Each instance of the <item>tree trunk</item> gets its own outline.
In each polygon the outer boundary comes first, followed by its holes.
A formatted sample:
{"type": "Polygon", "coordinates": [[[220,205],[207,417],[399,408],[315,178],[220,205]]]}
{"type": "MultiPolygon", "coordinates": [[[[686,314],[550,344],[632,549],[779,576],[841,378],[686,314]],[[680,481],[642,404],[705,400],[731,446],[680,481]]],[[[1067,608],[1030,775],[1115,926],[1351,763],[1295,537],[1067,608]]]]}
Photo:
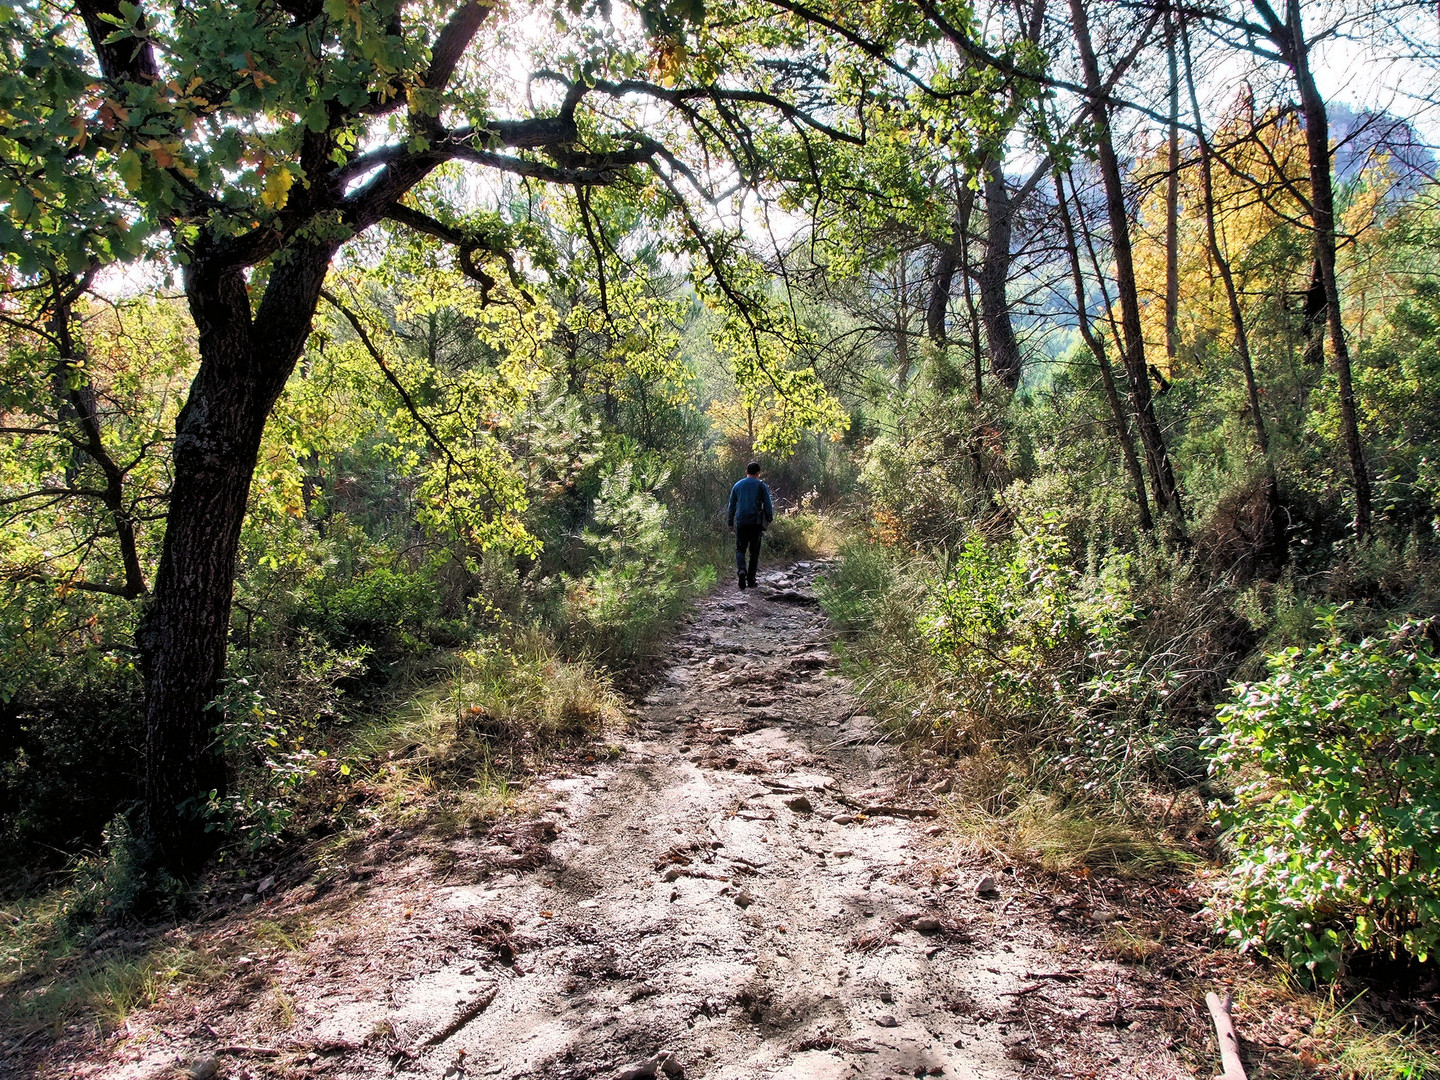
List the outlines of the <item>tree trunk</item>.
{"type": "Polygon", "coordinates": [[[207,831],[206,803],[226,790],[224,763],[214,734],[221,715],[209,708],[218,693],[225,665],[238,544],[265,422],[304,347],[333,248],[305,246],[277,255],[258,314],[252,319],[247,282],[239,267],[208,268],[202,244],[196,251],[186,279],[187,298],[198,332],[201,364],[177,423],[173,451],[173,479],[166,532],[152,599],[137,633],[146,691],[144,827],[153,862],[183,873],[195,870],[215,846],[215,834],[207,831]]]}
{"type": "Polygon", "coordinates": [[[1005,180],[1000,155],[997,151],[990,154],[985,163],[982,180],[987,222],[985,250],[978,277],[980,309],[993,375],[1009,390],[1014,391],[1019,385],[1021,374],[1021,359],[1010,316],[1007,293],[1013,226],[1013,206],[1005,180]]]}
{"type": "Polygon", "coordinates": [[[937,244],[937,257],[926,314],[926,325],[928,334],[935,345],[942,347],[947,343],[946,320],[955,271],[960,264],[959,245],[961,241],[959,223],[953,229],[949,244],[937,244]]]}
{"type": "Polygon", "coordinates": [[[1065,236],[1076,300],[1076,314],[1081,334],[1097,363],[1105,396],[1112,414],[1117,442],[1136,497],[1140,527],[1149,533],[1153,528],[1153,520],[1146,492],[1145,480],[1103,341],[1093,331],[1087,313],[1084,281],[1077,242],[1060,173],[1056,170],[1054,180],[1058,208],[1065,236]]]}
{"type": "Polygon", "coordinates": [[[960,247],[960,260],[962,268],[962,290],[964,299],[972,365],[972,398],[977,405],[983,401],[983,370],[981,356],[981,332],[978,312],[972,287],[970,268],[969,239],[970,224],[973,212],[973,196],[967,189],[960,203],[959,229],[960,247]]]}
{"type": "Polygon", "coordinates": [[[1302,302],[1302,328],[1305,340],[1302,356],[1303,362],[1310,368],[1318,369],[1324,364],[1327,307],[1325,287],[1318,259],[1313,259],[1310,277],[1302,302]]]}
{"type": "Polygon", "coordinates": [[[1219,242],[1213,192],[1213,150],[1204,132],[1187,36],[1185,40],[1186,81],[1196,128],[1207,239],[1211,257],[1221,277],[1228,303],[1237,354],[1241,362],[1258,447],[1269,463],[1269,437],[1260,402],[1260,396],[1249,345],[1247,328],[1231,266],[1219,242]]]}
{"type": "Polygon", "coordinates": [[[1173,374],[1179,343],[1178,320],[1179,290],[1178,245],[1180,146],[1178,117],[1179,111],[1179,86],[1174,24],[1171,16],[1167,11],[1167,53],[1170,83],[1168,150],[1166,190],[1166,292],[1165,311],[1166,355],[1173,374]]]}
{"type": "Polygon", "coordinates": [[[1184,523],[1179,494],[1162,431],[1155,414],[1147,367],[1122,177],[1112,140],[1108,109],[1104,102],[1104,91],[1089,32],[1084,0],[1069,0],[1073,27],[1079,47],[1094,126],[1094,135],[1105,192],[1121,311],[1122,357],[1128,380],[1130,401],[1143,447],[1155,506],[1169,515],[1178,534],[1184,535],[1184,523]]]}
{"type": "Polygon", "coordinates": [[[1331,347],[1331,367],[1336,379],[1341,415],[1341,429],[1356,498],[1354,528],[1358,538],[1363,538],[1370,532],[1372,515],[1371,491],[1358,422],[1350,359],[1344,330],[1336,270],[1335,210],[1331,173],[1328,117],[1325,102],[1314,81],[1309,62],[1309,46],[1304,37],[1299,0],[1288,0],[1285,54],[1294,75],[1304,118],[1311,191],[1310,195],[1316,266],[1325,297],[1331,347]]]}
{"type": "MultiPolygon", "coordinates": [[[[896,388],[903,394],[909,385],[911,362],[909,336],[908,283],[906,260],[909,256],[903,251],[898,254],[897,279],[897,292],[894,315],[896,362],[896,388]]],[[[943,316],[942,314],[941,331],[943,344],[943,316]]]]}

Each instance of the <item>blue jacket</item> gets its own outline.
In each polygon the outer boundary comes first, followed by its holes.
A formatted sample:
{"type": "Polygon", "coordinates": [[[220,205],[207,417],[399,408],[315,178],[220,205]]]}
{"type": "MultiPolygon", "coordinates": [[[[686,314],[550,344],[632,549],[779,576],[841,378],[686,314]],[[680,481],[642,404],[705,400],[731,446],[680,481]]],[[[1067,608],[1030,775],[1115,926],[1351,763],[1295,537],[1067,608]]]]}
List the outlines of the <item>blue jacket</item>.
{"type": "Polygon", "coordinates": [[[768,486],[760,479],[746,475],[732,487],[728,506],[727,525],[742,526],[762,523],[767,524],[773,521],[774,513],[768,486]]]}

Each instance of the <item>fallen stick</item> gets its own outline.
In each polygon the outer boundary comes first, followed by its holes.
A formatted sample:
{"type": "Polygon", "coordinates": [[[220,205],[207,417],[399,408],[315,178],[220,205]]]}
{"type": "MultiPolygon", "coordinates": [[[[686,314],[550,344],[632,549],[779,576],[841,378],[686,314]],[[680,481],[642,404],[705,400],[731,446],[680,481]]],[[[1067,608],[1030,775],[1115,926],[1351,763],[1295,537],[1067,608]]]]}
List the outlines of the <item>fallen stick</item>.
{"type": "Polygon", "coordinates": [[[833,797],[841,804],[869,817],[880,816],[890,816],[908,818],[933,818],[939,815],[935,808],[909,807],[887,804],[866,803],[837,792],[833,797]]]}
{"type": "Polygon", "coordinates": [[[1223,996],[1211,991],[1205,998],[1216,1032],[1221,1055],[1223,1072],[1219,1080],[1248,1080],[1239,1052],[1239,1041],[1230,1015],[1231,997],[1227,994],[1223,996]]]}
{"type": "Polygon", "coordinates": [[[1043,984],[1038,982],[1015,991],[1002,992],[999,996],[1006,996],[1019,997],[1034,993],[1043,989],[1043,984]]]}
{"type": "Polygon", "coordinates": [[[279,1056],[282,1051],[274,1047],[242,1045],[238,1044],[219,1046],[214,1052],[218,1055],[245,1055],[269,1057],[279,1056]]]}
{"type": "Polygon", "coordinates": [[[497,983],[486,992],[482,992],[476,999],[462,1009],[451,1022],[438,1032],[426,1039],[421,1045],[427,1047],[432,1047],[444,1042],[483,1012],[493,1001],[498,993],[499,987],[497,983]]]}
{"type": "Polygon", "coordinates": [[[938,816],[938,811],[932,808],[919,808],[885,805],[870,805],[863,808],[861,812],[870,817],[879,816],[890,816],[906,818],[933,818],[938,816]]]}

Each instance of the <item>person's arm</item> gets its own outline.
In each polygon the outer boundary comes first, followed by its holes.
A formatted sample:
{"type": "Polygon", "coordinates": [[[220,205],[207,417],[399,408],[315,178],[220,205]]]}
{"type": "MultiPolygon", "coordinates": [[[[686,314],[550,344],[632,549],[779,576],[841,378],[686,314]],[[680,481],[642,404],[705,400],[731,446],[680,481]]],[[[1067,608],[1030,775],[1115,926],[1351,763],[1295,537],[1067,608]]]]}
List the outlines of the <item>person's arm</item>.
{"type": "Polygon", "coordinates": [[[737,503],[738,484],[732,488],[730,495],[727,516],[727,527],[732,528],[734,527],[737,503]]]}
{"type": "Polygon", "coordinates": [[[774,512],[770,492],[768,486],[762,482],[761,486],[763,494],[764,512],[765,520],[767,524],[774,521],[774,512]]]}

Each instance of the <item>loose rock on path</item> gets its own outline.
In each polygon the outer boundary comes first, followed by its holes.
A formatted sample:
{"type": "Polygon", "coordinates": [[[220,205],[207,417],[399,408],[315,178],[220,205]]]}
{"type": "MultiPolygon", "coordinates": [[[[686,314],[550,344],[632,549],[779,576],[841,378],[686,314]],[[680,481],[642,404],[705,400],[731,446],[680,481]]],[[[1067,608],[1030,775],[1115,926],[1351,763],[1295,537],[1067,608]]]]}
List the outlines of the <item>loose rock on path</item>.
{"type": "Polygon", "coordinates": [[[709,596],[673,648],[673,666],[640,706],[638,726],[617,756],[587,775],[550,779],[538,797],[538,818],[512,826],[510,847],[545,854],[502,872],[460,844],[442,873],[429,858],[396,854],[341,925],[327,925],[303,948],[270,958],[265,991],[224,1005],[221,987],[194,1008],[195,1027],[136,1016],[135,1029],[148,1035],[105,1062],[75,1062],[75,1075],[150,1076],[166,1061],[218,1066],[218,1076],[630,1077],[779,1078],[1090,1076],[1185,1076],[1156,1017],[1116,965],[1087,961],[1028,910],[1005,874],[958,870],[933,827],[934,795],[899,785],[902,766],[835,669],[812,585],[821,564],[803,563],[764,576],[760,589],[709,596]],[[284,1025],[274,1017],[275,1001],[288,1002],[284,1025]]]}

